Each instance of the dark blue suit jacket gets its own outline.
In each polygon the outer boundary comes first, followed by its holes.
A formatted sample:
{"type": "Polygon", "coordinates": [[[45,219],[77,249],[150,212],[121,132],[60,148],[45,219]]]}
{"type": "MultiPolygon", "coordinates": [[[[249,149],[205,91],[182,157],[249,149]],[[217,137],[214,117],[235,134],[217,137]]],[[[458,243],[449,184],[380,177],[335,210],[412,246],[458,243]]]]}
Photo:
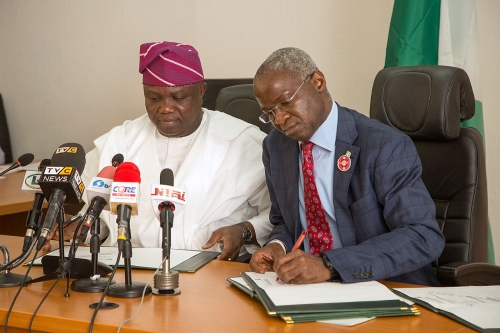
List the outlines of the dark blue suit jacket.
{"type": "MultiPolygon", "coordinates": [[[[435,219],[435,206],[421,179],[421,163],[413,143],[407,135],[355,111],[338,106],[339,113],[335,155],[335,161],[347,151],[351,152],[351,167],[345,173],[334,167],[334,198],[330,198],[334,205],[336,221],[343,247],[325,252],[344,282],[357,282],[380,279],[427,285],[439,285],[430,263],[438,258],[444,246],[444,237],[435,219]]],[[[278,239],[290,250],[302,229],[299,218],[298,198],[299,150],[298,143],[275,129],[265,138],[263,146],[263,159],[271,202],[270,221],[274,226],[269,240],[278,239]]]]}

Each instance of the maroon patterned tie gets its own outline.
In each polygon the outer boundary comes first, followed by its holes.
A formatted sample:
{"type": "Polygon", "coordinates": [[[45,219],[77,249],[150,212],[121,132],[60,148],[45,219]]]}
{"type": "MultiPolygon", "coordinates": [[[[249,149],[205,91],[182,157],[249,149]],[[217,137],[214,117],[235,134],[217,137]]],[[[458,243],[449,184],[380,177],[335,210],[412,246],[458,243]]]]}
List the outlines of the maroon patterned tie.
{"type": "Polygon", "coordinates": [[[329,224],[318,193],[314,177],[314,163],[312,155],[312,149],[314,144],[311,142],[302,142],[302,149],[303,158],[302,163],[302,168],[304,183],[304,194],[305,212],[309,237],[310,253],[317,256],[333,248],[333,242],[329,224]]]}

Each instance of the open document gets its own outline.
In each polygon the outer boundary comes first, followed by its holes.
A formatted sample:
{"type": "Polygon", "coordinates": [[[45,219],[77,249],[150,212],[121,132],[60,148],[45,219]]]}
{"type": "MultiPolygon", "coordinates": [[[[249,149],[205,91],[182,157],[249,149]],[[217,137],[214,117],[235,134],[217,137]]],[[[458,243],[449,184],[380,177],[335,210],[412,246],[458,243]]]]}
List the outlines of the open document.
{"type": "Polygon", "coordinates": [[[272,272],[261,274],[250,272],[245,272],[240,274],[246,284],[236,278],[228,279],[229,282],[261,302],[269,314],[279,316],[288,323],[335,319],[356,318],[365,318],[389,316],[415,315],[419,314],[417,309],[401,301],[398,297],[382,284],[374,281],[349,284],[344,284],[333,282],[329,282],[301,285],[286,284],[276,278],[276,274],[272,272]]]}
{"type": "Polygon", "coordinates": [[[395,288],[394,291],[402,296],[410,299],[416,303],[432,310],[450,317],[472,328],[481,332],[500,332],[500,286],[469,286],[465,287],[445,287],[423,288],[395,288]]]}
{"type": "MultiPolygon", "coordinates": [[[[193,272],[195,271],[219,255],[219,252],[183,250],[172,249],[170,253],[170,265],[171,269],[181,272],[193,272]]],[[[132,248],[131,268],[156,270],[161,265],[163,258],[161,248],[132,248]]],[[[98,257],[98,261],[111,266],[115,265],[118,252],[117,247],[101,247],[98,257]]],[[[91,260],[90,246],[79,246],[76,252],[75,258],[91,260]]],[[[59,250],[54,250],[46,255],[59,256],[59,250]]],[[[41,265],[41,257],[34,260],[33,265],[41,265]]],[[[65,246],[65,255],[68,256],[70,246],[65,246]]],[[[124,262],[122,257],[118,266],[123,268],[124,262]]]]}

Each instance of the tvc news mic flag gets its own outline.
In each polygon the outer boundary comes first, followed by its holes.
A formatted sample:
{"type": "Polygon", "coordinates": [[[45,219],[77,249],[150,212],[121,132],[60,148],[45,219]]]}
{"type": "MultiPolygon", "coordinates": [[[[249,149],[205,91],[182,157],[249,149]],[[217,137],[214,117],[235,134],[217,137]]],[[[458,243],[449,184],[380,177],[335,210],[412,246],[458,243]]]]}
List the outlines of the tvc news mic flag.
{"type": "Polygon", "coordinates": [[[52,157],[51,162],[51,166],[46,166],[38,182],[41,189],[49,204],[44,222],[41,231],[37,246],[37,251],[41,250],[54,226],[59,213],[64,203],[72,203],[76,204],[80,202],[85,187],[81,179],[80,175],[83,171],[85,166],[85,152],[82,146],[76,143],[66,143],[57,148],[52,157]]]}
{"type": "Polygon", "coordinates": [[[65,192],[66,196],[65,202],[76,204],[80,203],[85,187],[80,176],[84,169],[85,165],[85,152],[82,146],[76,143],[66,143],[57,148],[52,157],[50,166],[46,166],[38,181],[38,183],[47,200],[49,200],[53,190],[57,188],[65,192]]]}

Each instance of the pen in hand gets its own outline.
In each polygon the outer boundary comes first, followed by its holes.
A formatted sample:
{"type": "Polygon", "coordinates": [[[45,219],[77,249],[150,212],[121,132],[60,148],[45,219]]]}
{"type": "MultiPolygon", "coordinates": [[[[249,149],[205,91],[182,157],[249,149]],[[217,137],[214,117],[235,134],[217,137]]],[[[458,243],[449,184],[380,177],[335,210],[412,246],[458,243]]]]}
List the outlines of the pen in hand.
{"type": "MultiPolygon", "coordinates": [[[[292,249],[292,251],[297,250],[301,245],[305,238],[306,234],[307,234],[305,230],[303,231],[302,231],[295,244],[292,249]]],[[[280,278],[276,277],[276,281],[280,280],[278,279],[280,278]]]]}
{"type": "Polygon", "coordinates": [[[301,245],[306,235],[307,234],[305,230],[300,234],[300,235],[297,240],[294,246],[293,245],[292,251],[297,250],[301,245]]]}

